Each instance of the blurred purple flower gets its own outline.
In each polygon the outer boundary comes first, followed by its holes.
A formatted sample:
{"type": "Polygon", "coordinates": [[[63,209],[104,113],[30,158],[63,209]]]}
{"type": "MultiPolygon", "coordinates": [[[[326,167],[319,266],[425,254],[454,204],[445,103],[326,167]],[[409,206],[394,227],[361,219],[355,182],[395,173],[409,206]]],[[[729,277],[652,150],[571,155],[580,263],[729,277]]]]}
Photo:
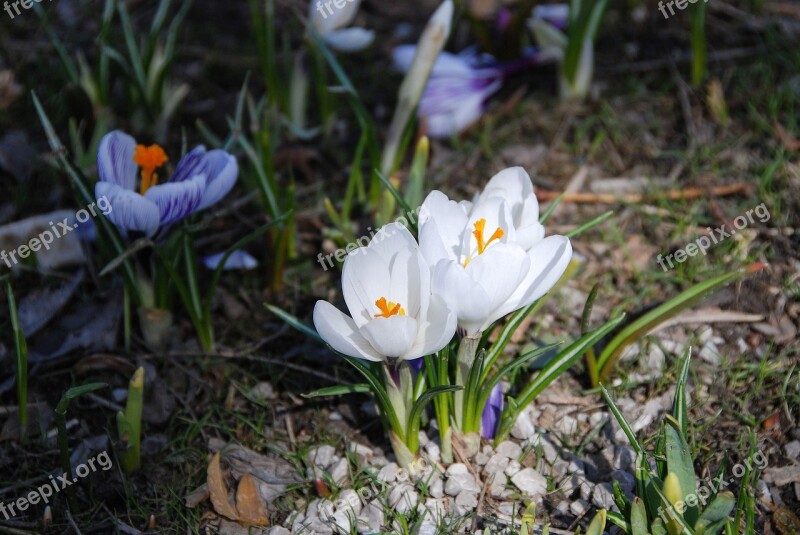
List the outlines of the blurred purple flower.
{"type": "MultiPolygon", "coordinates": [[[[248,253],[241,250],[237,250],[230,255],[226,261],[223,270],[227,271],[232,270],[251,270],[258,267],[258,261],[248,253]]],[[[211,270],[216,270],[226,253],[220,253],[212,255],[203,258],[203,262],[206,267],[211,270]]]]}
{"type": "Polygon", "coordinates": [[[535,6],[532,13],[532,18],[535,20],[542,20],[549,23],[559,29],[562,30],[566,29],[568,23],[570,10],[568,4],[545,4],[535,6]]]}
{"type": "Polygon", "coordinates": [[[492,391],[483,410],[481,422],[481,436],[485,439],[493,439],[496,434],[498,425],[503,407],[503,393],[501,385],[497,384],[492,391]]]}
{"type": "MultiPolygon", "coordinates": [[[[447,138],[462,132],[483,116],[487,99],[500,89],[506,76],[540,62],[539,54],[535,50],[520,60],[508,63],[499,63],[490,56],[480,55],[473,49],[467,49],[458,54],[442,52],[435,63],[417,113],[427,120],[428,135],[433,138],[447,138]]],[[[416,52],[416,45],[403,45],[393,49],[393,59],[397,68],[407,73],[416,52]]]]}
{"type": "Polygon", "coordinates": [[[202,145],[196,147],[180,160],[169,180],[159,184],[159,176],[155,171],[168,160],[164,151],[157,144],[147,147],[137,144],[134,138],[120,131],[113,131],[102,138],[98,151],[97,162],[100,180],[95,186],[95,194],[98,199],[106,196],[113,209],[106,217],[125,235],[129,231],[139,231],[149,237],[193,213],[205,209],[221,200],[233,188],[238,176],[238,164],[233,156],[222,150],[207,151],[202,145]],[[135,187],[141,175],[139,188],[135,187]]]}

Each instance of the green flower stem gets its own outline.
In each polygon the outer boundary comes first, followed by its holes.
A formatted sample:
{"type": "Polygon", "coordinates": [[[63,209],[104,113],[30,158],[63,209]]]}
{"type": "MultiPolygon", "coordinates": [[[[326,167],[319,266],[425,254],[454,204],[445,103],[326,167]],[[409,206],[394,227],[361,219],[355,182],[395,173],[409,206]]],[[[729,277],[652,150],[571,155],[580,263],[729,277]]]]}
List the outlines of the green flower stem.
{"type": "MultiPolygon", "coordinates": [[[[463,337],[460,343],[457,356],[455,385],[466,388],[466,382],[475,359],[478,344],[480,340],[480,336],[468,336],[463,337]]],[[[455,427],[459,430],[463,429],[464,422],[464,404],[465,390],[461,390],[454,393],[455,419],[455,427]]]]}

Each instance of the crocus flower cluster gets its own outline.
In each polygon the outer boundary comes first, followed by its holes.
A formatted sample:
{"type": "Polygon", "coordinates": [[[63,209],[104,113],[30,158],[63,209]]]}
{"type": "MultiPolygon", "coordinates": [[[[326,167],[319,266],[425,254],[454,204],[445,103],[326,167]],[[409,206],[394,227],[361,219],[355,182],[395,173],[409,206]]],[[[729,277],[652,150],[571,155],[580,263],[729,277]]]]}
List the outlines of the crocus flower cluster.
{"type": "Polygon", "coordinates": [[[164,150],[158,145],[138,145],[132,137],[119,131],[113,131],[102,138],[98,151],[97,164],[100,181],[96,184],[95,191],[97,199],[106,197],[115,208],[107,217],[125,235],[131,232],[140,232],[149,237],[154,236],[185,217],[218,203],[235,185],[238,175],[238,164],[233,156],[222,150],[207,151],[202,145],[196,147],[180,160],[169,180],[163,181],[156,171],[167,163],[168,158],[164,150]]]}
{"type": "MultiPolygon", "coordinates": [[[[317,302],[314,311],[314,323],[320,335],[333,349],[347,356],[391,365],[399,360],[409,360],[436,353],[451,341],[457,329],[463,337],[473,340],[507,314],[528,306],[548,292],[564,273],[572,257],[571,241],[563,236],[545,237],[544,227],[539,222],[539,209],[530,178],[522,168],[509,168],[494,176],[483,191],[471,201],[454,202],[441,192],[435,190],[424,200],[418,241],[400,224],[387,225],[368,246],[351,252],[345,260],[342,277],[343,295],[350,317],[324,301],[317,302]]],[[[502,405],[502,391],[495,389],[483,413],[483,436],[492,436],[502,405]]]]}

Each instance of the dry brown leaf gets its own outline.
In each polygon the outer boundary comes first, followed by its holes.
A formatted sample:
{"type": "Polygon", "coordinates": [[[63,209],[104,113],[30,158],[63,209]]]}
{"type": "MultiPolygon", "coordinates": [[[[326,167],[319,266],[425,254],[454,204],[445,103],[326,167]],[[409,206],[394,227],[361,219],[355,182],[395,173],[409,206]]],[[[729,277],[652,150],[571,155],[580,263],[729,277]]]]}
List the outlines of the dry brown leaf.
{"type": "Polygon", "coordinates": [[[267,526],[269,523],[268,515],[257,489],[254,478],[249,474],[245,474],[239,482],[236,497],[236,505],[239,515],[239,521],[249,524],[259,526],[267,526]]]}
{"type": "Polygon", "coordinates": [[[228,491],[224,481],[223,475],[220,462],[220,453],[216,452],[212,458],[209,464],[207,472],[207,482],[211,501],[216,512],[221,515],[232,520],[238,520],[239,516],[236,509],[230,502],[228,498],[228,491]]]}

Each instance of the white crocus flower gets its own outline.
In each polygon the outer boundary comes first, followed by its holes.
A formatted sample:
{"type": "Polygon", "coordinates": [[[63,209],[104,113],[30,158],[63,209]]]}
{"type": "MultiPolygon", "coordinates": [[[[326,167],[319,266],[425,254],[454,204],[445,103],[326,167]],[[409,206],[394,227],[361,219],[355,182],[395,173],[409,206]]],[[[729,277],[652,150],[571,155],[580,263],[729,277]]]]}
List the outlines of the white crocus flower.
{"type": "Polygon", "coordinates": [[[310,8],[309,18],[312,25],[330,47],[341,52],[354,52],[367,48],[374,40],[375,35],[373,31],[360,28],[346,28],[354,21],[362,0],[312,0],[310,8]]]}
{"type": "Polygon", "coordinates": [[[410,360],[434,353],[442,348],[452,339],[456,329],[456,317],[441,296],[431,293],[431,274],[415,240],[408,230],[400,223],[391,223],[380,230],[367,247],[352,251],[345,260],[342,276],[343,296],[351,317],[344,314],[328,302],[318,301],[314,309],[313,320],[319,335],[335,350],[348,356],[377,362],[397,359],[410,360]]]}
{"type": "Polygon", "coordinates": [[[563,236],[542,237],[543,231],[538,225],[538,208],[530,181],[525,173],[512,169],[500,173],[474,203],[452,201],[439,191],[432,192],[424,202],[420,220],[420,249],[433,271],[433,288],[443,296],[457,313],[459,326],[467,336],[473,337],[507,314],[530,305],[549,291],[565,271],[571,259],[572,251],[569,239],[563,236]]]}

